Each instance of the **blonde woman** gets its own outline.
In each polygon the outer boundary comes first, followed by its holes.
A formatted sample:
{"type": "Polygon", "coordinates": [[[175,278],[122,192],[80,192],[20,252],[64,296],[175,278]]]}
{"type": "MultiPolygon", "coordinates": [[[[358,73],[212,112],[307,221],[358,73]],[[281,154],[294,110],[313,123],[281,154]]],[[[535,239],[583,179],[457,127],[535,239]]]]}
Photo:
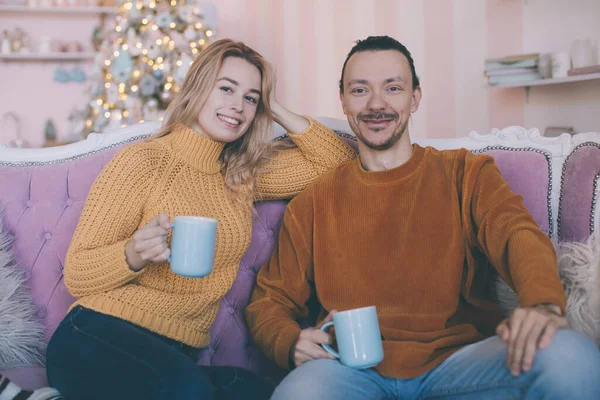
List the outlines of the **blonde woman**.
{"type": "Polygon", "coordinates": [[[296,115],[280,106],[274,98],[275,77],[270,67],[258,53],[238,41],[220,40],[207,47],[193,63],[180,92],[169,107],[163,128],[153,140],[129,146],[117,154],[97,178],[89,194],[67,255],[64,271],[66,286],[77,300],[52,337],[47,349],[47,371],[49,382],[70,399],[172,399],[269,398],[272,388],[261,378],[238,367],[201,367],[194,364],[197,350],[210,344],[209,332],[221,299],[232,286],[240,261],[250,243],[252,220],[252,202],[258,199],[290,198],[301,191],[320,174],[353,157],[354,153],[333,132],[316,122],[296,115]],[[201,279],[187,278],[174,274],[168,265],[171,220],[177,215],[198,215],[219,220],[213,273],[201,279]],[[298,148],[275,151],[271,146],[273,119],[286,128],[298,148]]]}

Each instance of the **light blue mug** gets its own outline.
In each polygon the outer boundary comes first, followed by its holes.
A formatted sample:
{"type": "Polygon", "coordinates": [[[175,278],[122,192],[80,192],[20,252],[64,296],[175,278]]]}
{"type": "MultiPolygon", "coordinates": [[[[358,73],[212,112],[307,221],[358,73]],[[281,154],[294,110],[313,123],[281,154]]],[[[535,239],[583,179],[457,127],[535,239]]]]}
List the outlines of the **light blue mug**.
{"type": "Polygon", "coordinates": [[[194,216],[178,216],[174,218],[173,227],[173,231],[171,243],[171,254],[169,258],[170,265],[173,272],[186,277],[203,277],[211,273],[213,268],[216,242],[217,220],[210,218],[194,216]]]}
{"type": "Polygon", "coordinates": [[[336,339],[339,352],[334,351],[329,345],[323,344],[323,348],[341,361],[341,363],[349,367],[360,369],[370,368],[379,364],[383,359],[383,349],[381,337],[376,310],[375,306],[366,307],[339,312],[333,315],[333,321],[325,323],[320,329],[326,331],[329,327],[334,326],[336,339]]]}

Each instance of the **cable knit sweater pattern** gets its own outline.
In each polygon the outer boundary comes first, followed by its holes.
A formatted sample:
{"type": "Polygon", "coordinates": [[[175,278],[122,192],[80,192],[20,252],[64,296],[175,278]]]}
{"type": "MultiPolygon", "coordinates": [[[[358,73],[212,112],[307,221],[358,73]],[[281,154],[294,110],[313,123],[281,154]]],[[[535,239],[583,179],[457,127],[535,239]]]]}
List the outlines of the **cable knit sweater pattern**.
{"type": "MultiPolygon", "coordinates": [[[[210,343],[209,330],[215,318],[221,299],[232,286],[241,259],[249,246],[252,226],[252,211],[241,207],[225,193],[219,158],[225,144],[212,141],[182,125],[164,137],[130,146],[119,152],[103,170],[92,186],[67,254],[64,271],[66,286],[77,300],[72,307],[79,305],[132,322],[157,333],[195,347],[204,347],[210,343]],[[132,271],[126,261],[125,246],[135,232],[160,213],[167,213],[171,219],[179,215],[199,215],[219,220],[213,273],[204,278],[186,278],[173,274],[168,263],[150,264],[139,272],[132,271]]],[[[333,132],[313,119],[302,134],[289,134],[298,147],[278,152],[256,184],[257,195],[262,199],[277,199],[294,197],[320,174],[354,157],[355,152],[333,132]]]]}

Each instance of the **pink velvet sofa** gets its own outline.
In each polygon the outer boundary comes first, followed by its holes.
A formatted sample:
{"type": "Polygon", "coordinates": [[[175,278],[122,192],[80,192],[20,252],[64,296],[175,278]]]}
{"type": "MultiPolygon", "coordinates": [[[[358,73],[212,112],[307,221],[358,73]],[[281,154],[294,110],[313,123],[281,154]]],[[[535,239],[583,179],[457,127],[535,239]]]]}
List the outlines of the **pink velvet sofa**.
{"type": "MultiPolygon", "coordinates": [[[[63,282],[63,266],[65,255],[91,185],[102,168],[121,147],[146,138],[159,127],[157,123],[146,123],[99,135],[93,134],[85,141],[58,148],[21,150],[0,148],[0,203],[4,208],[4,227],[14,234],[14,251],[18,265],[25,271],[39,317],[45,324],[47,341],[73,301],[63,282]]],[[[514,191],[522,194],[526,205],[541,228],[555,241],[584,240],[599,227],[599,213],[597,207],[600,188],[600,134],[564,135],[558,138],[542,138],[537,131],[512,127],[485,135],[474,133],[457,139],[416,139],[418,143],[442,149],[465,147],[473,151],[492,155],[514,191]]],[[[240,265],[236,281],[222,303],[212,331],[212,343],[200,353],[198,364],[241,366],[275,377],[282,373],[263,357],[250,338],[243,314],[255,282],[256,274],[272,253],[277,239],[279,226],[287,203],[283,200],[257,203],[257,217],[254,223],[251,245],[240,265]]],[[[43,365],[0,371],[24,388],[33,389],[47,384],[43,365]]],[[[321,120],[355,147],[356,143],[346,121],[325,118],[321,120]]]]}

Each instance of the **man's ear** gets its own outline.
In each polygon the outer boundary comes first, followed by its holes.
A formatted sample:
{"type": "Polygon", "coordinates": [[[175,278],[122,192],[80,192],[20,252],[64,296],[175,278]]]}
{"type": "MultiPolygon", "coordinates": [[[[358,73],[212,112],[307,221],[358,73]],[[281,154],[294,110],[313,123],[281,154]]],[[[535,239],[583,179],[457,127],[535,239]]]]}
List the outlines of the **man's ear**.
{"type": "Polygon", "coordinates": [[[340,90],[339,95],[342,108],[344,114],[346,115],[345,105],[344,102],[343,98],[343,94],[340,90]]]}
{"type": "Polygon", "coordinates": [[[415,88],[413,92],[412,98],[411,109],[411,113],[415,113],[418,110],[419,106],[422,96],[422,92],[420,86],[416,88],[415,88]]]}

